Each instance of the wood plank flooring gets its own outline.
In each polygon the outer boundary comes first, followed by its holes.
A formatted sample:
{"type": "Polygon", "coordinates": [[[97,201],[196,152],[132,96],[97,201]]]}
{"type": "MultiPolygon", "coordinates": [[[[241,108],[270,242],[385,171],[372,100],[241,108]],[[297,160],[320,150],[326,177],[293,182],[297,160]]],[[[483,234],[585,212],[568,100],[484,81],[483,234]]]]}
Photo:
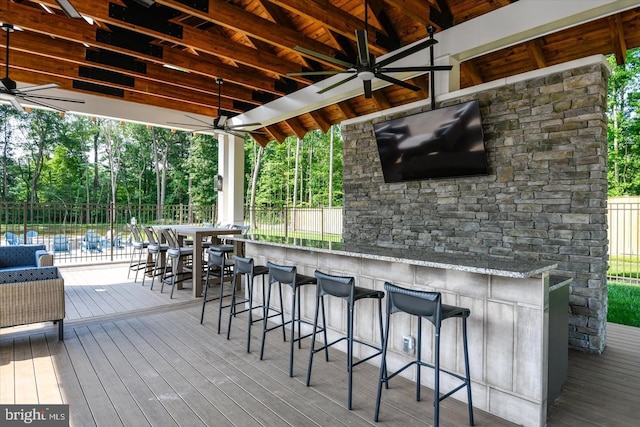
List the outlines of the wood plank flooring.
{"type": "MultiPolygon", "coordinates": [[[[207,306],[204,325],[199,324],[201,301],[192,298],[190,289],[176,290],[173,301],[156,286],[153,290],[127,279],[126,265],[104,266],[63,268],[68,303],[64,342],[57,341],[57,328],[49,324],[0,329],[0,403],[69,403],[72,426],[199,426],[288,426],[384,425],[431,426],[433,411],[429,390],[424,389],[422,402],[415,402],[414,384],[399,377],[383,395],[379,424],[373,422],[378,369],[366,363],[355,368],[353,410],[346,410],[346,376],[343,353],[332,351],[330,364],[319,357],[315,359],[310,388],[304,385],[308,353],[308,343],[295,353],[294,378],[288,376],[288,345],[277,332],[267,338],[264,361],[259,360],[259,327],[252,328],[252,353],[246,353],[246,317],[240,316],[233,321],[230,341],[217,333],[217,302],[207,306]]],[[[601,357],[571,351],[569,379],[562,395],[550,410],[548,426],[635,426],[640,415],[640,333],[638,329],[609,324],[609,346],[601,357]]],[[[448,398],[441,405],[441,426],[467,426],[466,405],[448,398]]],[[[476,426],[507,426],[514,425],[475,409],[476,426]]],[[[227,324],[226,316],[222,321],[224,331],[227,324]]]]}

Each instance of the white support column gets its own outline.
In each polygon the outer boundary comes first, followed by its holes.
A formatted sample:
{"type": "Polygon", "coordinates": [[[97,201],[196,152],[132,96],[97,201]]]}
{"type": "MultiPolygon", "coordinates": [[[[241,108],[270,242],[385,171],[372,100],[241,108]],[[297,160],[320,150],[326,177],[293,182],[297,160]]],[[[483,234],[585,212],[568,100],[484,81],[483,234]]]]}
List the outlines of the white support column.
{"type": "Polygon", "coordinates": [[[435,59],[435,65],[449,65],[453,66],[452,70],[448,72],[436,71],[434,72],[435,92],[436,99],[441,95],[456,91],[460,89],[460,61],[449,55],[448,55],[435,59]]]}
{"type": "Polygon", "coordinates": [[[235,136],[221,133],[218,137],[218,173],[222,178],[223,182],[222,191],[218,192],[218,221],[222,224],[243,224],[244,216],[244,140],[235,136]]]}

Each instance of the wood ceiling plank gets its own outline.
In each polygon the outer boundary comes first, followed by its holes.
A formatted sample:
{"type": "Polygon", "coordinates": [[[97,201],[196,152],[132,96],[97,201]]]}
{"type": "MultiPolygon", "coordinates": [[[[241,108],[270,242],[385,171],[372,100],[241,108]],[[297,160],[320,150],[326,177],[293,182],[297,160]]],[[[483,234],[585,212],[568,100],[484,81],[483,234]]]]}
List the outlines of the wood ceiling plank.
{"type": "Polygon", "coordinates": [[[547,66],[547,64],[542,47],[541,41],[537,38],[526,43],[526,47],[530,57],[533,62],[537,68],[543,68],[547,66]]]}
{"type": "MultiPolygon", "coordinates": [[[[18,33],[11,40],[11,55],[15,52],[22,52],[37,55],[57,61],[72,62],[79,65],[113,71],[142,80],[148,80],[160,84],[166,84],[193,91],[199,91],[211,97],[213,104],[216,100],[217,86],[213,77],[206,78],[199,75],[194,76],[189,74],[165,68],[156,64],[146,64],[146,73],[132,71],[118,67],[86,60],[87,49],[82,45],[61,39],[56,39],[27,31],[18,33]]],[[[257,105],[262,104],[252,99],[253,91],[245,87],[232,84],[226,84],[223,96],[227,98],[239,100],[257,105]]],[[[0,42],[0,47],[6,44],[3,38],[0,42]]],[[[68,78],[78,78],[77,74],[68,78]]]]}
{"type": "Polygon", "coordinates": [[[424,25],[432,25],[430,20],[431,8],[427,2],[420,0],[384,0],[386,3],[399,10],[404,14],[410,17],[424,25]]]}
{"type": "MultiPolygon", "coordinates": [[[[203,30],[186,25],[182,26],[182,38],[172,36],[153,30],[110,17],[108,2],[95,2],[77,2],[73,4],[80,13],[106,23],[143,34],[170,43],[188,47],[239,63],[256,69],[274,73],[283,76],[291,72],[302,72],[302,67],[298,64],[286,61],[271,53],[253,49],[237,43],[230,43],[229,39],[213,32],[203,30]]],[[[310,84],[310,80],[298,77],[291,78],[305,84],[310,84]]],[[[41,3],[53,6],[49,1],[45,0],[41,3]]]]}
{"type": "MultiPolygon", "coordinates": [[[[69,80],[83,81],[120,89],[129,92],[175,101],[186,102],[204,107],[210,107],[211,111],[208,115],[214,115],[217,108],[217,100],[210,95],[188,89],[162,84],[147,80],[134,79],[134,87],[112,82],[107,82],[89,77],[83,77],[79,75],[79,65],[66,61],[48,60],[40,56],[27,54],[20,52],[10,57],[10,74],[13,79],[13,73],[19,70],[38,73],[49,76],[53,76],[69,80]]],[[[231,100],[224,98],[220,102],[223,109],[240,113],[231,100]]],[[[5,66],[4,55],[7,49],[1,48],[2,59],[0,59],[0,65],[5,66]]],[[[70,88],[73,85],[64,85],[70,88]]]]}
{"type": "Polygon", "coordinates": [[[279,95],[284,95],[282,91],[275,90],[274,81],[258,73],[254,69],[247,67],[235,67],[224,64],[218,59],[210,55],[203,54],[195,55],[175,49],[164,49],[163,58],[158,58],[151,55],[146,55],[116,46],[96,41],[96,27],[90,25],[83,20],[71,20],[63,16],[48,14],[39,8],[31,7],[15,3],[0,3],[0,21],[5,22],[12,21],[24,29],[46,35],[102,49],[139,58],[160,65],[169,64],[181,67],[203,76],[214,77],[221,77],[228,81],[279,95]]]}
{"type": "Polygon", "coordinates": [[[357,116],[357,115],[353,109],[349,104],[348,101],[344,101],[337,104],[336,105],[344,117],[344,121],[349,119],[357,116]]]}
{"type": "Polygon", "coordinates": [[[285,49],[293,50],[297,45],[330,56],[335,55],[335,50],[323,44],[301,36],[301,33],[260,17],[226,1],[218,0],[209,0],[209,9],[208,13],[189,7],[175,0],[156,0],[157,3],[202,19],[246,34],[254,38],[285,49]]]}
{"type": "Polygon", "coordinates": [[[468,79],[471,81],[472,85],[478,85],[484,83],[484,80],[475,64],[474,60],[469,60],[461,63],[460,66],[461,73],[468,79]]]}
{"type": "MultiPolygon", "coordinates": [[[[102,94],[94,94],[94,95],[141,104],[147,104],[162,108],[187,112],[195,114],[206,115],[211,116],[212,110],[210,106],[191,103],[187,103],[181,99],[171,99],[167,97],[160,97],[153,93],[147,92],[140,93],[131,91],[124,91],[124,97],[102,94]]],[[[11,69],[12,78],[19,81],[27,81],[35,85],[54,83],[58,85],[60,89],[79,92],[83,91],[73,89],[72,84],[72,80],[59,76],[54,73],[48,73],[18,69],[11,69]]],[[[72,104],[65,105],[65,102],[55,103],[65,108],[70,108],[72,104]]],[[[93,92],[83,92],[88,93],[93,94],[93,92]]]]}
{"type": "MultiPolygon", "coordinates": [[[[313,21],[320,22],[324,27],[355,41],[355,31],[359,29],[364,29],[364,22],[352,15],[333,5],[327,0],[268,0],[271,2],[291,12],[305,17],[313,21]]],[[[368,34],[369,40],[369,50],[376,55],[381,55],[388,51],[375,43],[375,32],[370,30],[368,34]]]]}
{"type": "Polygon", "coordinates": [[[391,104],[387,98],[382,90],[378,90],[373,92],[372,96],[374,96],[372,98],[376,104],[379,110],[385,110],[391,108],[391,104]]]}

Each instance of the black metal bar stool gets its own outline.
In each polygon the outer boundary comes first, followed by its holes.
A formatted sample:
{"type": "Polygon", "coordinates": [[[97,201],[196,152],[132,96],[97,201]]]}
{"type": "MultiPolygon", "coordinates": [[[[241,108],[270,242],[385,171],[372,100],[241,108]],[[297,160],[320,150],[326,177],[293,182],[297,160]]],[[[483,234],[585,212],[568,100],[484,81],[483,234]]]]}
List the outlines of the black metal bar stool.
{"type": "Polygon", "coordinates": [[[307,372],[306,385],[309,387],[314,354],[324,350],[327,362],[329,361],[328,348],[342,341],[347,339],[347,357],[348,389],[347,408],[352,410],[352,399],[353,367],[382,354],[383,333],[382,302],[385,292],[356,286],[354,277],[335,276],[326,274],[316,270],[315,275],[317,282],[316,305],[308,368],[307,372]],[[380,347],[354,337],[354,320],[355,302],[364,299],[377,299],[380,339],[380,347]],[[324,300],[325,295],[344,299],[347,305],[347,334],[329,343],[327,339],[324,300]],[[354,363],[353,358],[353,342],[367,346],[375,350],[374,353],[354,363]],[[315,349],[315,340],[316,334],[321,331],[324,333],[324,346],[315,349]],[[318,329],[318,319],[321,307],[323,324],[322,328],[318,329]]]}
{"type": "Polygon", "coordinates": [[[387,315],[381,366],[375,410],[374,421],[378,422],[382,388],[383,382],[388,386],[388,381],[412,365],[417,365],[416,400],[420,402],[420,367],[425,366],[435,369],[434,392],[434,426],[439,426],[439,407],[441,401],[463,388],[467,387],[467,393],[469,420],[469,425],[474,426],[467,339],[467,319],[470,315],[470,310],[466,308],[441,304],[441,294],[437,292],[430,292],[406,289],[387,282],[383,285],[387,293],[387,315]],[[390,327],[391,313],[404,312],[418,317],[417,355],[415,360],[405,365],[393,373],[386,373],[386,359],[390,327]],[[440,336],[441,322],[450,318],[462,318],[462,324],[465,370],[465,376],[440,368],[440,336]],[[435,338],[434,365],[421,361],[422,318],[429,320],[435,326],[435,338]],[[459,386],[440,397],[439,383],[440,372],[444,372],[462,381],[459,386]]]}
{"type": "Polygon", "coordinates": [[[144,286],[144,282],[147,275],[150,273],[152,280],[150,289],[153,290],[155,279],[155,277],[160,276],[161,281],[163,279],[164,269],[162,262],[170,245],[164,243],[160,243],[160,240],[155,230],[150,225],[143,228],[148,240],[147,250],[148,252],[148,257],[152,258],[152,263],[147,263],[148,266],[143,277],[142,285],[144,286]],[[151,269],[149,272],[149,265],[151,269]]]}
{"type": "MultiPolygon", "coordinates": [[[[222,309],[230,306],[230,304],[223,306],[222,300],[224,297],[224,279],[232,277],[232,272],[233,262],[227,258],[222,252],[210,248],[206,250],[207,256],[207,268],[205,278],[205,284],[204,288],[202,310],[200,322],[202,325],[204,317],[205,305],[209,302],[219,300],[218,319],[218,324],[217,333],[220,334],[221,328],[221,317],[222,309]],[[218,278],[220,282],[220,293],[218,297],[208,298],[208,290],[210,286],[210,278],[213,277],[218,278]]],[[[232,281],[231,283],[235,292],[235,281],[232,281]]]]}
{"type": "Polygon", "coordinates": [[[176,285],[181,282],[192,279],[197,276],[199,278],[201,274],[192,271],[192,264],[194,253],[194,248],[180,245],[178,238],[172,229],[164,228],[161,231],[162,235],[168,243],[169,247],[167,251],[168,262],[165,265],[164,274],[162,279],[161,294],[165,284],[171,286],[170,298],[172,298],[176,285]],[[167,275],[170,266],[171,275],[167,275]]]}
{"type": "Polygon", "coordinates": [[[251,328],[254,323],[263,322],[266,296],[265,276],[269,273],[269,269],[265,266],[259,265],[255,267],[253,258],[246,258],[233,255],[234,264],[233,271],[233,278],[232,282],[233,286],[231,308],[229,314],[227,337],[229,340],[232,320],[237,315],[248,311],[247,349],[250,353],[251,328]],[[258,306],[253,306],[254,284],[254,278],[257,276],[262,276],[262,304],[258,306]],[[244,276],[246,281],[246,289],[249,296],[245,299],[243,298],[239,301],[236,300],[236,280],[238,276],[244,276]],[[262,308],[262,317],[258,318],[253,318],[253,310],[262,308]],[[237,304],[248,304],[243,310],[237,310],[237,304]]]}
{"type": "Polygon", "coordinates": [[[127,278],[129,278],[131,271],[135,271],[135,275],[134,282],[138,282],[137,281],[138,274],[140,270],[146,270],[148,265],[147,261],[142,261],[143,252],[147,249],[149,242],[145,241],[137,225],[133,224],[128,224],[132,237],[132,250],[127,278]],[[136,262],[135,255],[138,252],[138,258],[136,262]]]}
{"type": "Polygon", "coordinates": [[[283,340],[286,341],[285,325],[291,324],[291,341],[289,363],[289,376],[293,377],[293,361],[294,345],[297,341],[300,349],[301,347],[301,340],[305,338],[310,337],[312,333],[301,336],[300,328],[303,322],[311,325],[311,323],[301,318],[300,311],[300,287],[307,285],[316,285],[316,277],[314,277],[298,274],[295,266],[289,266],[279,265],[268,262],[267,266],[269,270],[269,283],[265,305],[265,312],[260,357],[263,361],[266,333],[281,328],[283,335],[283,340]],[[282,284],[292,287],[292,310],[290,320],[284,321],[284,309],[282,295],[283,289],[282,284]],[[280,306],[279,310],[270,307],[271,290],[274,283],[278,284],[279,288],[280,302],[280,306]],[[281,323],[275,326],[268,327],[268,319],[276,316],[281,316],[281,323]],[[298,337],[295,339],[295,325],[298,324],[298,337]],[[269,315],[270,310],[275,312],[275,314],[269,315]],[[298,311],[296,317],[296,306],[298,311]]]}

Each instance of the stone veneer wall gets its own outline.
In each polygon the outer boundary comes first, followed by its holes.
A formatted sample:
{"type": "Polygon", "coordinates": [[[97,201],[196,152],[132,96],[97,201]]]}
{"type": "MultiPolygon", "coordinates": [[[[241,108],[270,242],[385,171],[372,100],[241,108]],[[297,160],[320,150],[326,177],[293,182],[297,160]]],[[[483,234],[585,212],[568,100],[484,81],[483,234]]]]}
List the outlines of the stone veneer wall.
{"type": "Polygon", "coordinates": [[[597,353],[604,349],[607,299],[606,273],[607,261],[607,144],[606,103],[609,69],[602,57],[569,69],[550,68],[548,74],[509,83],[478,86],[473,93],[466,89],[437,104],[441,107],[477,99],[480,105],[489,167],[489,176],[440,179],[388,184],[384,182],[372,124],[428,110],[427,106],[366,121],[343,125],[344,151],[344,242],[370,245],[432,249],[436,251],[488,255],[513,259],[545,261],[558,264],[557,274],[574,278],[571,287],[570,346],[597,353]]]}

